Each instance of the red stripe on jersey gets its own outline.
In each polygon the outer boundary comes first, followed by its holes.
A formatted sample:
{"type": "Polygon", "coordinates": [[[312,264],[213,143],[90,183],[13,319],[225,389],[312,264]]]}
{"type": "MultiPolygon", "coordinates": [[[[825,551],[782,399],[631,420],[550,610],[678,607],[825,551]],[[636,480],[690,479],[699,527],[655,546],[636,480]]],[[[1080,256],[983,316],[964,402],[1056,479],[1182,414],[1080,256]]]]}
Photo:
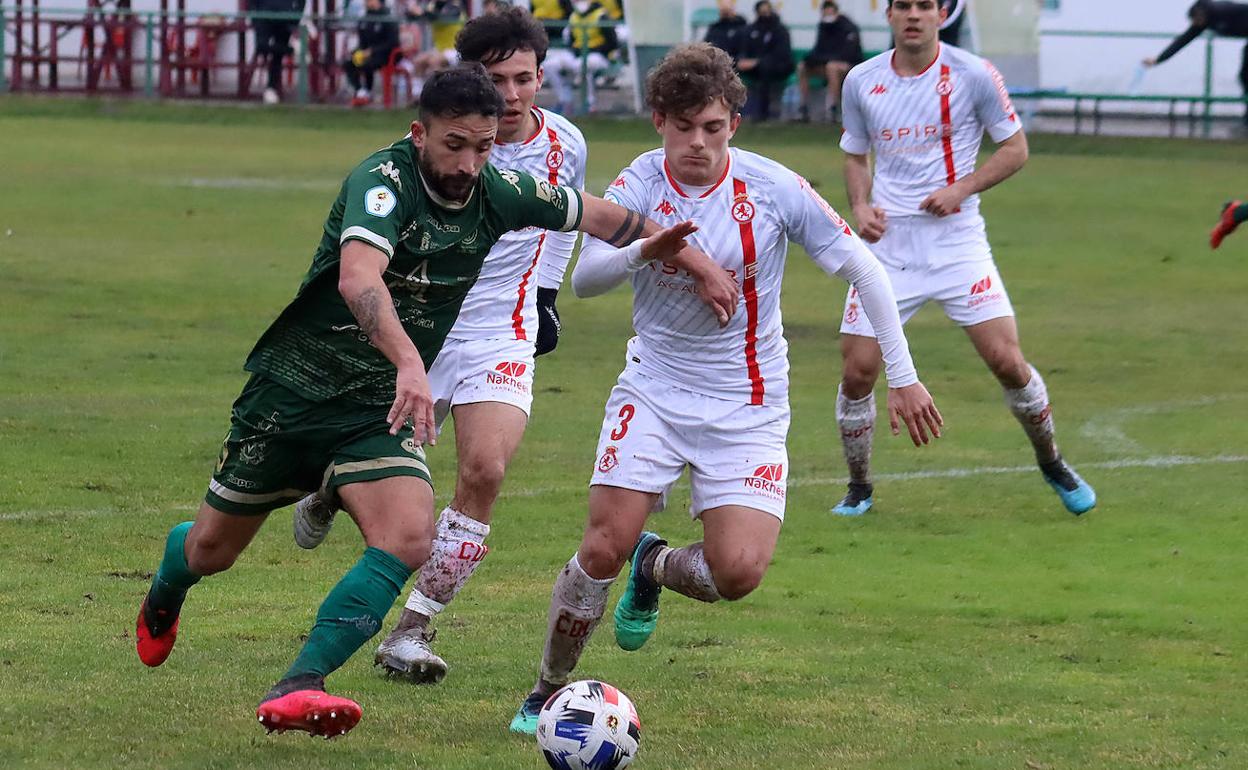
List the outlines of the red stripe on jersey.
{"type": "Polygon", "coordinates": [[[946,64],[942,64],[940,70],[940,79],[938,90],[940,97],[941,129],[942,141],[947,184],[952,186],[956,181],[956,170],[954,162],[952,140],[952,126],[950,102],[951,87],[950,76],[950,67],[946,64]]]}
{"type": "MultiPolygon", "coordinates": [[[[557,134],[554,128],[548,126],[546,129],[551,146],[551,152],[562,152],[561,145],[557,134]]],[[[548,161],[549,181],[552,185],[557,185],[559,182],[558,176],[559,166],[550,165],[548,161]]],[[[548,158],[550,158],[550,153],[548,153],[548,158]]],[[[562,157],[560,162],[562,163],[562,157]]]]}
{"type": "Polygon", "coordinates": [[[547,232],[543,231],[540,236],[536,249],[528,269],[520,279],[517,301],[512,316],[512,323],[516,340],[527,340],[523,322],[523,311],[527,290],[527,283],[536,268],[543,247],[547,232]]]}
{"type": "MultiPolygon", "coordinates": [[[[745,338],[745,353],[747,370],[751,385],[751,405],[759,405],[763,404],[764,382],[757,360],[758,301],[756,282],[757,267],[755,243],[751,217],[749,221],[739,223],[743,260],[743,274],[742,289],[746,307],[747,323],[745,338]]],[[[733,178],[733,204],[747,196],[747,188],[742,180],[733,178]]]]}

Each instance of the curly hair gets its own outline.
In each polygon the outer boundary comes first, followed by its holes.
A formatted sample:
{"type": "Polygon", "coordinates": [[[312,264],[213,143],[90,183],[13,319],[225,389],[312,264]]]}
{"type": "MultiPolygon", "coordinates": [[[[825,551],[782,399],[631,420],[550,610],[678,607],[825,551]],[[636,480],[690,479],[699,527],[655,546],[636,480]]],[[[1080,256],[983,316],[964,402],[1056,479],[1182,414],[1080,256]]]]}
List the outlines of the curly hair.
{"type": "Polygon", "coordinates": [[[482,15],[472,19],[457,33],[454,47],[464,61],[476,61],[488,66],[507,60],[518,51],[532,50],[539,66],[544,62],[549,45],[548,37],[544,27],[526,9],[510,6],[495,13],[482,15]]]}
{"type": "Polygon", "coordinates": [[[707,43],[691,43],[675,46],[647,74],[645,87],[647,103],[656,112],[671,116],[688,115],[699,111],[716,100],[723,100],[733,114],[739,113],[746,102],[746,88],[735,71],[731,57],[721,49],[707,43]]]}

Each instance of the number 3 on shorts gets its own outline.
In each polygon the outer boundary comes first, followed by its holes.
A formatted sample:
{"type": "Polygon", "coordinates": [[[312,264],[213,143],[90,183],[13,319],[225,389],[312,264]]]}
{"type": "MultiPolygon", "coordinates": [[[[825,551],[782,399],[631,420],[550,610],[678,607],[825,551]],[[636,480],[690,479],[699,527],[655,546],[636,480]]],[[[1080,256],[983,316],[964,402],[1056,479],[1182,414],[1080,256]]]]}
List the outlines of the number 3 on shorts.
{"type": "Polygon", "coordinates": [[[631,404],[624,404],[619,411],[620,422],[619,426],[610,433],[611,440],[618,441],[625,437],[628,431],[630,420],[635,416],[635,407],[631,404]]]}

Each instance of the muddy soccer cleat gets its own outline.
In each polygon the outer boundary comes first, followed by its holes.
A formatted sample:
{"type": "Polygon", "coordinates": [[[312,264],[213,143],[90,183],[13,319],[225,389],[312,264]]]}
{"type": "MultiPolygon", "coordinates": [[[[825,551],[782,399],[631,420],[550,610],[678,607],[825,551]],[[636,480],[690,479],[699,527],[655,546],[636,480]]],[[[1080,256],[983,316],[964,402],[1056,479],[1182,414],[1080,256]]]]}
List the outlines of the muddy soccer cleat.
{"type": "Polygon", "coordinates": [[[150,611],[145,597],[136,622],[136,649],[141,662],[150,667],[160,666],[170,655],[177,637],[179,618],[165,610],[150,611]]]}
{"type": "Polygon", "coordinates": [[[294,538],[298,546],[304,549],[313,549],[319,546],[324,540],[331,528],[336,514],[336,506],[331,503],[324,492],[317,492],[303,498],[295,504],[293,519],[294,538]]]}
{"type": "Polygon", "coordinates": [[[868,512],[873,507],[873,485],[866,483],[849,482],[846,496],[831,509],[832,513],[843,516],[860,516],[868,512]]]}
{"type": "Polygon", "coordinates": [[[643,574],[643,564],[646,554],[652,549],[667,544],[656,533],[646,531],[641,534],[632,554],[630,571],[626,587],[614,610],[615,635],[618,646],[627,651],[635,651],[644,645],[656,628],[659,612],[658,604],[661,587],[649,577],[643,574]]]}
{"type": "Polygon", "coordinates": [[[362,715],[362,708],[352,700],[328,694],[321,689],[323,680],[318,677],[299,677],[306,680],[311,689],[297,689],[281,695],[276,695],[282,688],[283,682],[277,685],[257,708],[256,713],[259,722],[270,732],[301,731],[317,736],[331,738],[346,734],[358,723],[362,715]]]}
{"type": "Polygon", "coordinates": [[[1096,505],[1097,499],[1094,489],[1085,481],[1062,459],[1058,459],[1050,463],[1044,463],[1040,467],[1046,481],[1058,495],[1067,510],[1077,516],[1091,509],[1096,505]]]}
{"type": "Polygon", "coordinates": [[[417,684],[437,684],[445,677],[448,667],[444,660],[430,649],[430,643],[434,637],[433,632],[427,635],[415,629],[406,631],[395,630],[379,645],[375,657],[375,665],[383,668],[386,674],[394,678],[404,679],[417,684]]]}
{"type": "Polygon", "coordinates": [[[523,701],[508,727],[511,732],[532,735],[536,733],[537,725],[540,711],[548,697],[537,692],[532,692],[523,701]]]}

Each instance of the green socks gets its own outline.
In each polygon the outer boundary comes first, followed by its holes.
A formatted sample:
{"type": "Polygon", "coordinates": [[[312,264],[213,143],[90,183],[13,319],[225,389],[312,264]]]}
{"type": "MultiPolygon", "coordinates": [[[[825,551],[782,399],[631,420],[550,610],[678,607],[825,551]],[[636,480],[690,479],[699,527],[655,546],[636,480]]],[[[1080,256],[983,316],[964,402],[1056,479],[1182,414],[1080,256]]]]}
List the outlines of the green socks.
{"type": "Polygon", "coordinates": [[[1248,203],[1244,203],[1234,209],[1232,215],[1233,220],[1237,223],[1242,223],[1248,220],[1248,203]]]}
{"type": "Polygon", "coordinates": [[[398,558],[378,548],[369,547],[355,565],[330,592],[318,610],[316,621],[303,648],[283,679],[306,675],[325,676],[342,666],[353,653],[380,630],[383,619],[402,590],[412,571],[398,558]]]}
{"type": "MultiPolygon", "coordinates": [[[[185,557],[185,539],[194,522],[187,521],[175,526],[168,536],[163,558],[151,585],[147,598],[149,614],[149,626],[153,621],[168,628],[176,620],[188,589],[197,583],[202,578],[190,570],[185,557]]],[[[162,628],[152,630],[157,634],[163,632],[162,628]]]]}

